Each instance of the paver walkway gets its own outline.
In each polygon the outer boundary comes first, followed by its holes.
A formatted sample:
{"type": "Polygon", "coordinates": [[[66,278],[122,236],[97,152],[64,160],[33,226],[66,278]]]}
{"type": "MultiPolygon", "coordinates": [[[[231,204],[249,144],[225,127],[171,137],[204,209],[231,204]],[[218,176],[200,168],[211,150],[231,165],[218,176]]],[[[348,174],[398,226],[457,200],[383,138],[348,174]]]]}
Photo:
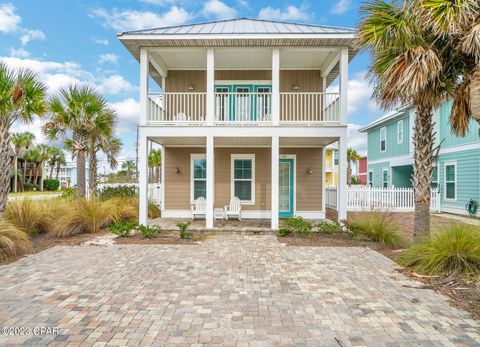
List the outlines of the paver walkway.
{"type": "Polygon", "coordinates": [[[465,313],[449,306],[445,298],[431,290],[413,288],[416,284],[394,270],[395,264],[380,254],[365,248],[287,247],[277,242],[273,235],[217,235],[198,245],[162,245],[58,246],[0,268],[0,323],[7,327],[59,327],[60,335],[12,337],[0,336],[0,345],[19,343],[40,346],[50,343],[54,345],[173,345],[184,344],[348,346],[352,345],[427,346],[449,345],[480,346],[480,324],[465,313]]]}

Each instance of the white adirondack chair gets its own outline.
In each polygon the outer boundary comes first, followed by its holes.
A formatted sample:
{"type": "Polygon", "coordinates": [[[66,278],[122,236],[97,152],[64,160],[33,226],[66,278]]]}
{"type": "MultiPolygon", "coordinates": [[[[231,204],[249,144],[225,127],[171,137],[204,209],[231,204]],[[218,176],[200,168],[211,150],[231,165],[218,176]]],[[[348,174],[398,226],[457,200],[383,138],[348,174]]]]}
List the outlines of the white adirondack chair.
{"type": "Polygon", "coordinates": [[[225,211],[225,215],[227,220],[232,217],[234,218],[238,218],[238,220],[241,220],[241,208],[240,199],[237,197],[233,197],[230,202],[230,204],[225,206],[224,209],[225,211]]]}
{"type": "Polygon", "coordinates": [[[206,217],[206,199],[203,197],[198,197],[191,206],[193,218],[194,220],[196,216],[206,217]]]}

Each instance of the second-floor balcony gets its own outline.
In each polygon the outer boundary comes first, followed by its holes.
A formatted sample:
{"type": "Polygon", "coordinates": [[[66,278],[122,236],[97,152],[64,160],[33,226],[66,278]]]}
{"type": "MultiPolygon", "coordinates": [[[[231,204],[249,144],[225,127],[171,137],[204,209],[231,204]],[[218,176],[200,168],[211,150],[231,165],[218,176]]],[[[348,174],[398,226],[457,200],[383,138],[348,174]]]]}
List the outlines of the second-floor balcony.
{"type": "MultiPolygon", "coordinates": [[[[214,112],[213,123],[219,125],[272,125],[272,92],[267,88],[259,88],[254,92],[243,90],[234,92],[226,91],[215,91],[214,96],[214,112]]],[[[317,124],[338,123],[340,119],[340,94],[325,92],[280,92],[280,124],[317,124]]],[[[196,92],[167,93],[150,93],[148,98],[147,121],[150,124],[205,124],[207,119],[207,93],[196,92]]]]}

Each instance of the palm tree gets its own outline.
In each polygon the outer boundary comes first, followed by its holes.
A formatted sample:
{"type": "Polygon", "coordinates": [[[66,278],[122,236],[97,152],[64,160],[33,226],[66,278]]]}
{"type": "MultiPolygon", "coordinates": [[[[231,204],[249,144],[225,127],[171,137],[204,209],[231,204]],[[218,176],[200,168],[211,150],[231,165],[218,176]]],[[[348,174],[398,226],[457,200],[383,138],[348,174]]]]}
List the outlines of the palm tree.
{"type": "Polygon", "coordinates": [[[14,157],[13,162],[14,166],[13,171],[15,173],[14,188],[14,192],[18,192],[18,179],[23,176],[18,171],[18,157],[20,152],[22,148],[28,149],[32,144],[35,137],[32,133],[28,132],[24,132],[20,133],[15,133],[11,135],[11,142],[14,146],[14,157]]]}
{"type": "Polygon", "coordinates": [[[57,165],[58,160],[63,156],[63,158],[65,158],[63,150],[59,148],[55,147],[51,147],[49,159],[48,157],[48,164],[50,168],[50,171],[48,176],[50,180],[51,179],[52,179],[54,170],[57,165]]]}
{"type": "Polygon", "coordinates": [[[415,201],[414,237],[429,235],[430,227],[430,195],[432,175],[432,162],[434,137],[432,119],[433,110],[449,97],[454,99],[451,117],[451,123],[454,133],[463,134],[468,130],[468,120],[471,115],[469,85],[479,59],[480,45],[477,36],[480,29],[478,25],[478,2],[471,0],[426,0],[420,1],[406,0],[402,3],[377,0],[368,2],[362,9],[364,16],[359,26],[358,37],[359,46],[370,51],[372,61],[369,71],[369,76],[374,83],[374,96],[383,108],[390,108],[402,104],[410,104],[416,111],[413,139],[414,147],[414,169],[413,182],[415,201]],[[447,35],[445,29],[448,28],[456,34],[447,35]],[[470,32],[467,28],[466,23],[471,23],[470,32]],[[463,25],[455,25],[456,21],[463,25]],[[465,32],[469,35],[459,35],[465,32]],[[468,43],[473,46],[467,48],[468,43]]]}
{"type": "Polygon", "coordinates": [[[44,131],[52,140],[61,137],[65,138],[70,135],[72,136],[72,156],[76,158],[77,164],[77,192],[79,197],[85,197],[86,179],[86,157],[89,141],[93,136],[97,139],[104,139],[111,138],[112,134],[112,116],[113,112],[108,108],[106,100],[90,86],[70,86],[60,90],[58,96],[54,96],[49,100],[51,114],[50,118],[44,127],[44,131]]]}
{"type": "Polygon", "coordinates": [[[36,175],[38,168],[38,164],[40,160],[41,155],[40,151],[38,147],[33,147],[26,151],[24,155],[24,159],[26,163],[31,163],[32,167],[30,171],[28,183],[38,184],[36,175]],[[35,180],[33,179],[35,176],[35,180]]]}
{"type": "Polygon", "coordinates": [[[57,157],[56,166],[56,174],[55,179],[58,180],[59,178],[59,174],[61,167],[66,165],[66,160],[64,152],[62,151],[60,156],[57,157]]]}
{"type": "Polygon", "coordinates": [[[118,163],[116,157],[119,153],[121,149],[122,143],[119,138],[111,138],[101,143],[89,143],[89,193],[91,197],[96,196],[97,192],[97,181],[98,165],[97,156],[98,152],[103,152],[107,156],[107,160],[111,168],[114,169],[117,167],[118,163]]]}
{"type": "Polygon", "coordinates": [[[133,172],[136,168],[136,166],[134,162],[132,161],[125,161],[124,163],[123,161],[121,168],[127,171],[127,177],[129,181],[132,181],[133,172]]]}
{"type": "Polygon", "coordinates": [[[12,125],[18,121],[28,123],[32,122],[35,115],[42,115],[46,112],[47,108],[45,101],[46,89],[45,85],[39,82],[36,74],[29,70],[23,69],[15,71],[9,68],[4,63],[0,63],[0,213],[4,210],[10,186],[11,159],[9,150],[10,142],[10,130],[12,125]]]}
{"type": "Polygon", "coordinates": [[[351,185],[352,183],[352,170],[351,166],[352,162],[357,162],[361,157],[356,150],[353,149],[349,147],[347,150],[347,161],[348,165],[347,170],[347,181],[348,185],[351,185]]]}
{"type": "Polygon", "coordinates": [[[148,165],[151,171],[151,172],[150,176],[153,182],[158,183],[159,183],[161,160],[161,150],[159,149],[152,149],[149,154],[148,159],[148,165]]]}
{"type": "Polygon", "coordinates": [[[44,144],[41,144],[37,146],[38,152],[38,163],[36,172],[35,177],[36,177],[36,181],[39,181],[40,189],[40,191],[43,191],[43,176],[44,163],[50,159],[52,154],[52,149],[54,148],[44,144]]]}

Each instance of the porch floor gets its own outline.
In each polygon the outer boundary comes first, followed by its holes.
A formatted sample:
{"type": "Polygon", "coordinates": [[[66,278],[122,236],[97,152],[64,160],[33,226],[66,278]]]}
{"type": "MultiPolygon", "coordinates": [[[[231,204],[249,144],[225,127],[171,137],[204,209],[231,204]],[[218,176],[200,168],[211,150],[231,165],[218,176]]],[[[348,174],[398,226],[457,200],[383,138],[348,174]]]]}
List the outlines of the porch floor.
{"type": "MultiPolygon", "coordinates": [[[[214,228],[208,230],[227,232],[255,232],[268,233],[272,232],[269,219],[243,219],[240,221],[236,219],[224,220],[217,219],[214,223],[214,228]]],[[[205,219],[198,219],[194,220],[182,218],[157,218],[149,220],[149,225],[158,225],[164,230],[180,230],[176,225],[178,222],[190,221],[193,223],[189,226],[189,230],[194,231],[206,231],[205,223],[205,219]]],[[[321,220],[309,220],[313,223],[317,223],[321,220]]]]}

